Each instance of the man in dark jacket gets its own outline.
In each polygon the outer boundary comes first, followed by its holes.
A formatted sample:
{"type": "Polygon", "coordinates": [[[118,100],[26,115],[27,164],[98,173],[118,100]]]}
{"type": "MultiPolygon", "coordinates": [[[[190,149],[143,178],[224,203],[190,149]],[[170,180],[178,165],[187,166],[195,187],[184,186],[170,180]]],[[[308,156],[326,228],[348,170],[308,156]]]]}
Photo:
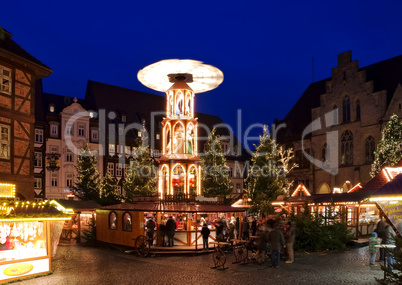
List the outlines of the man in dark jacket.
{"type": "Polygon", "coordinates": [[[216,223],[215,221],[216,233],[216,240],[218,241],[222,241],[223,239],[223,229],[224,227],[220,219],[221,218],[217,218],[216,223]]]}
{"type": "Polygon", "coordinates": [[[168,245],[169,247],[173,247],[174,245],[174,238],[176,227],[176,223],[173,218],[174,217],[170,216],[166,223],[166,233],[168,237],[168,245]]]}
{"type": "Polygon", "coordinates": [[[247,217],[244,217],[242,223],[241,222],[242,239],[246,240],[249,239],[249,223],[247,217]]]}
{"type": "Polygon", "coordinates": [[[209,248],[209,242],[208,244],[209,238],[210,230],[205,222],[202,228],[201,233],[201,234],[203,237],[203,248],[204,250],[208,250],[209,248]]]}
{"type": "Polygon", "coordinates": [[[149,217],[148,221],[146,222],[147,234],[148,239],[151,246],[153,245],[154,233],[155,226],[155,222],[153,221],[152,217],[149,217]]]}
{"type": "Polygon", "coordinates": [[[279,224],[275,223],[273,228],[274,228],[269,234],[268,239],[270,243],[271,249],[271,259],[272,267],[277,268],[279,267],[280,255],[281,248],[285,245],[285,239],[283,233],[279,228],[278,230],[278,225],[279,224]]]}
{"type": "MultiPolygon", "coordinates": [[[[375,232],[379,235],[377,236],[383,240],[384,240],[384,234],[385,234],[384,230],[386,225],[385,224],[384,219],[385,218],[381,217],[378,222],[376,226],[375,232]]],[[[380,248],[380,256],[379,261],[383,261],[384,259],[384,249],[382,248],[380,248]]]]}
{"type": "Polygon", "coordinates": [[[257,235],[256,234],[257,228],[257,221],[255,217],[254,216],[251,224],[252,237],[253,236],[257,235]]]}

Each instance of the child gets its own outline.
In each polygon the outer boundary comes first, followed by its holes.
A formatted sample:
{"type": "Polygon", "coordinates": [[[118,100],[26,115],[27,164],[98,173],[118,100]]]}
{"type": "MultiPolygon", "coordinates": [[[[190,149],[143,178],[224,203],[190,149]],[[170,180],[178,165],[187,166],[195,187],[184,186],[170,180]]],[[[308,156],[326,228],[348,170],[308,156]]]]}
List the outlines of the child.
{"type": "Polygon", "coordinates": [[[205,222],[202,228],[201,233],[203,237],[203,248],[204,250],[208,250],[209,248],[208,240],[209,240],[210,229],[208,227],[206,223],[205,222]]]}
{"type": "Polygon", "coordinates": [[[374,231],[369,239],[369,248],[370,258],[369,262],[371,266],[375,266],[375,261],[378,250],[378,248],[374,246],[377,245],[379,245],[381,243],[377,237],[377,233],[375,232],[374,231]]]}

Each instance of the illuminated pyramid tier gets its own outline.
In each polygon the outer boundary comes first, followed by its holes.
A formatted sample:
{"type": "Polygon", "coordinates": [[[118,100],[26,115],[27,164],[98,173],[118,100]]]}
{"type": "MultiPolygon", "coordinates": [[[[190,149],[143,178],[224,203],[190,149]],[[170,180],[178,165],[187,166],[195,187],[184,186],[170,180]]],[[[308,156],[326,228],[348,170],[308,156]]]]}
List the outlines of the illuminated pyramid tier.
{"type": "Polygon", "coordinates": [[[201,159],[197,156],[198,152],[198,136],[197,132],[198,128],[198,123],[196,118],[194,118],[194,99],[195,95],[194,91],[201,92],[205,92],[216,88],[223,80],[223,73],[215,67],[206,65],[199,61],[189,60],[179,60],[175,59],[161,61],[148,66],[138,72],[138,78],[145,86],[160,91],[169,88],[166,92],[166,117],[162,122],[163,129],[162,138],[162,149],[163,155],[160,160],[158,187],[160,199],[174,200],[178,198],[187,198],[201,195],[201,159]]]}

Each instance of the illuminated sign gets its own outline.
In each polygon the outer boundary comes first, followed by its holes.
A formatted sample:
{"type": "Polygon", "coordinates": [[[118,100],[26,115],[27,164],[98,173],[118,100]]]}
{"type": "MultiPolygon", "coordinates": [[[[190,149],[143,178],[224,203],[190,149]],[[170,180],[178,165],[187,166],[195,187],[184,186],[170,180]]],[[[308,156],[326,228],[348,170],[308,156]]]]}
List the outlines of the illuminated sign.
{"type": "Polygon", "coordinates": [[[0,197],[14,198],[15,196],[15,184],[0,183],[0,197]]]}
{"type": "MultiPolygon", "coordinates": [[[[0,282],[5,280],[10,279],[17,277],[24,277],[29,275],[33,275],[50,271],[50,261],[48,257],[43,259],[20,262],[9,264],[0,265],[0,282]]],[[[8,252],[7,250],[2,252],[8,252]]]]}

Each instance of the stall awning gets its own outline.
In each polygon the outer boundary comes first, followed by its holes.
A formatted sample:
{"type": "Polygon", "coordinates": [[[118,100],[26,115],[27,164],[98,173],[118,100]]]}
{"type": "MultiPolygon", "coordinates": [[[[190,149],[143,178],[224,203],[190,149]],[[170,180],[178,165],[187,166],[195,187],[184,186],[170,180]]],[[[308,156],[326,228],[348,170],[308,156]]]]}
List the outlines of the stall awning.
{"type": "Polygon", "coordinates": [[[377,191],[373,194],[373,198],[375,196],[382,196],[401,195],[402,193],[402,174],[398,174],[394,179],[383,186],[377,191]]]}
{"type": "Polygon", "coordinates": [[[125,203],[106,206],[97,208],[103,210],[118,210],[133,211],[156,212],[201,212],[205,213],[228,212],[242,212],[246,209],[237,207],[232,207],[231,205],[213,204],[177,203],[150,203],[144,202],[142,203],[125,203]]]}
{"type": "Polygon", "coordinates": [[[319,196],[315,198],[314,201],[315,204],[326,203],[345,203],[349,202],[354,203],[352,202],[358,203],[368,198],[372,195],[373,191],[366,191],[362,192],[358,191],[360,192],[345,193],[331,194],[326,194],[316,195],[319,196]]]}

